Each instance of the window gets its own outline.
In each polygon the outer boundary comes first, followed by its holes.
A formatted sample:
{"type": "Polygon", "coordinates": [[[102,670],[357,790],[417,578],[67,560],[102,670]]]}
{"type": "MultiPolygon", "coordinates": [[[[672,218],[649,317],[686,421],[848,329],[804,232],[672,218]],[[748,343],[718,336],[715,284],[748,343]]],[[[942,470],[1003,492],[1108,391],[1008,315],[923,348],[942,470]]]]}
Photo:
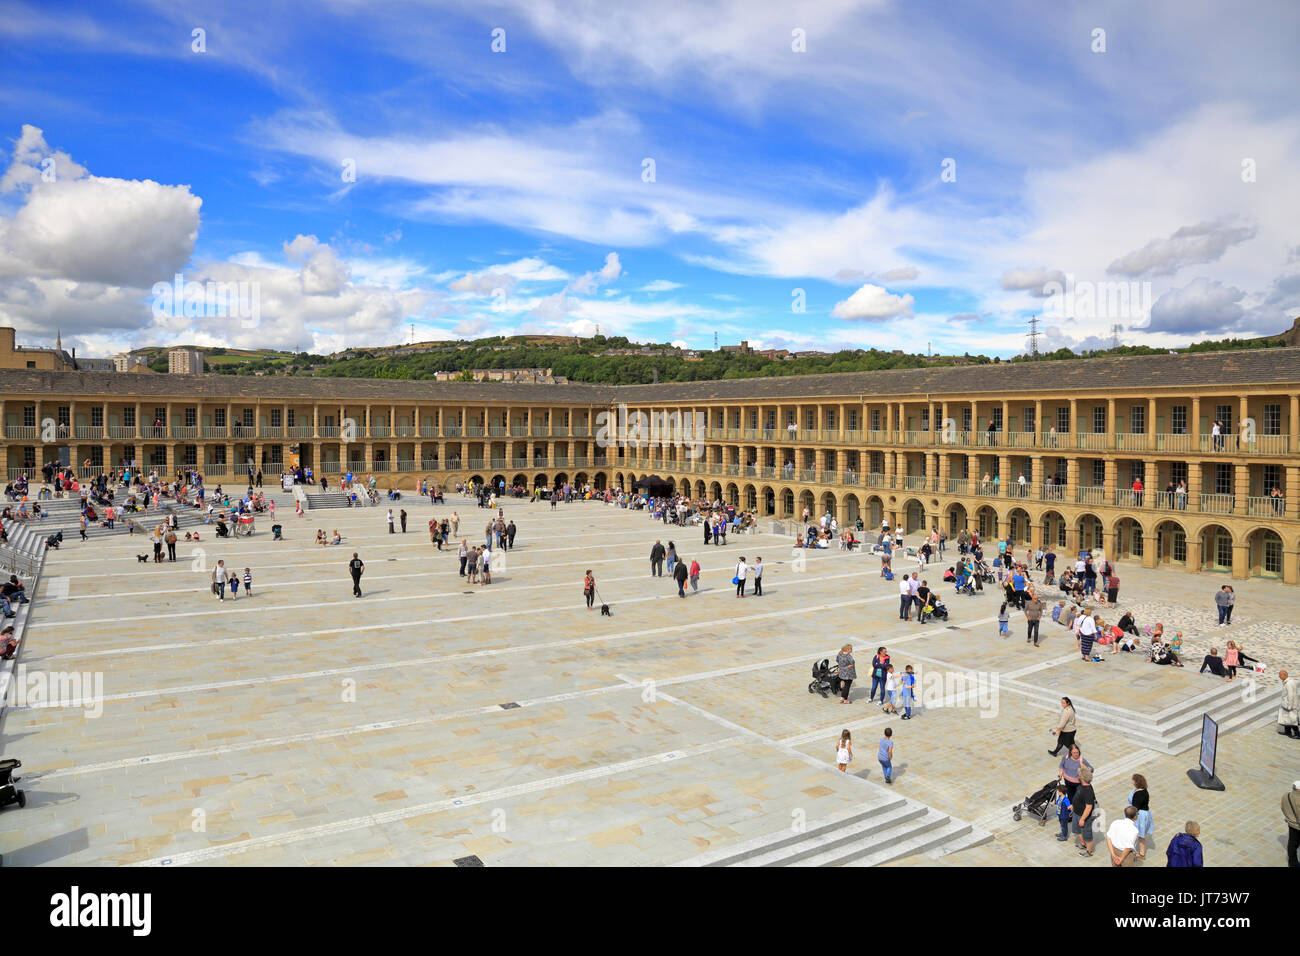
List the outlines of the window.
{"type": "Polygon", "coordinates": [[[1271,403],[1263,405],[1263,412],[1260,433],[1266,435],[1281,435],[1281,404],[1271,403]]]}
{"type": "Polygon", "coordinates": [[[183,465],[190,467],[197,467],[198,462],[197,453],[197,445],[189,444],[183,447],[183,465]]]}
{"type": "Polygon", "coordinates": [[[1280,538],[1273,534],[1269,534],[1263,539],[1262,570],[1267,573],[1274,574],[1280,574],[1282,570],[1282,543],[1280,538]]]}
{"type": "Polygon", "coordinates": [[[122,452],[122,462],[127,464],[134,463],[136,459],[136,450],[134,445],[124,445],[122,452]]]}
{"type": "Polygon", "coordinates": [[[1023,430],[1027,433],[1034,433],[1036,430],[1036,407],[1032,406],[1026,406],[1023,411],[1023,430]]]}
{"type": "Polygon", "coordinates": [[[1004,431],[1002,410],[1001,407],[997,407],[992,410],[991,417],[993,423],[998,431],[1004,431]]]}
{"type": "Polygon", "coordinates": [[[870,413],[870,430],[875,431],[881,430],[880,425],[880,409],[872,409],[870,413]]]}
{"type": "Polygon", "coordinates": [[[1130,462],[1129,486],[1131,487],[1134,481],[1142,480],[1144,487],[1146,483],[1145,468],[1145,462],[1135,460],[1130,462]]]}
{"type": "Polygon", "coordinates": [[[226,455],[226,447],[222,445],[207,447],[206,453],[210,456],[209,465],[218,465],[223,466],[227,464],[226,455]]]}
{"type": "Polygon", "coordinates": [[[91,467],[96,469],[103,468],[104,464],[103,457],[103,448],[100,446],[93,446],[90,450],[90,463],[91,467]]]}
{"type": "Polygon", "coordinates": [[[1093,415],[1093,434],[1102,434],[1106,432],[1107,428],[1107,406],[1094,406],[1093,415]]]}
{"type": "Polygon", "coordinates": [[[1233,493],[1233,465],[1226,463],[1217,463],[1215,466],[1215,493],[1229,495],[1233,493]]]}
{"type": "Polygon", "coordinates": [[[104,424],[104,410],[102,406],[96,406],[91,409],[90,418],[91,427],[102,428],[104,424]]]}
{"type": "Polygon", "coordinates": [[[34,427],[36,424],[36,409],[34,405],[26,405],[23,410],[23,423],[25,427],[34,427]]]}
{"type": "Polygon", "coordinates": [[[962,426],[961,430],[967,432],[971,431],[972,421],[972,410],[968,407],[964,407],[962,411],[962,426]]]}
{"type": "Polygon", "coordinates": [[[1070,418],[1070,408],[1066,406],[1057,407],[1057,431],[1060,433],[1068,433],[1071,427],[1070,418]]]}
{"type": "Polygon", "coordinates": [[[1186,561],[1187,556],[1186,551],[1186,537],[1184,532],[1180,530],[1173,531],[1171,546],[1171,559],[1176,562],[1182,563],[1186,561]]]}
{"type": "Polygon", "coordinates": [[[36,361],[26,361],[26,369],[36,369],[36,361]]]}
{"type": "Polygon", "coordinates": [[[1263,482],[1261,490],[1261,495],[1265,496],[1269,494],[1274,487],[1280,489],[1283,487],[1282,466],[1275,464],[1267,464],[1263,466],[1263,482]]]}
{"type": "Polygon", "coordinates": [[[270,427],[275,428],[282,427],[282,409],[274,408],[269,411],[270,427]]]}
{"type": "Polygon", "coordinates": [[[163,425],[167,425],[167,411],[166,407],[155,407],[154,412],[154,420],[159,422],[163,425]]]}
{"type": "Polygon", "coordinates": [[[186,407],[184,410],[184,426],[187,428],[192,428],[197,426],[197,407],[186,407]]]}
{"type": "Polygon", "coordinates": [[[1171,407],[1171,434],[1187,434],[1187,406],[1183,405],[1176,405],[1171,407]]]}
{"type": "Polygon", "coordinates": [[[870,468],[872,473],[881,474],[885,472],[884,459],[884,453],[880,451],[874,451],[870,453],[870,468]]]}
{"type": "Polygon", "coordinates": [[[24,446],[22,450],[22,459],[23,463],[22,467],[25,469],[34,469],[36,466],[36,451],[34,446],[24,446]]]}
{"type": "Polygon", "coordinates": [[[1092,462],[1092,484],[1094,487],[1104,485],[1105,479],[1105,461],[1101,459],[1094,459],[1092,462]]]}
{"type": "Polygon", "coordinates": [[[1134,434],[1145,434],[1146,430],[1146,405],[1133,405],[1130,410],[1130,432],[1134,434]]]}
{"type": "Polygon", "coordinates": [[[1180,481],[1186,486],[1188,482],[1188,467],[1186,462],[1180,461],[1174,461],[1169,464],[1170,472],[1170,478],[1176,488],[1180,481]]]}
{"type": "Polygon", "coordinates": [[[1131,541],[1130,552],[1133,557],[1141,557],[1143,554],[1143,541],[1142,530],[1140,526],[1134,525],[1131,529],[1131,541]]]}
{"type": "Polygon", "coordinates": [[[255,426],[255,411],[251,408],[244,408],[242,411],[242,427],[251,429],[255,426]]]}
{"type": "Polygon", "coordinates": [[[1215,420],[1223,422],[1223,433],[1227,434],[1231,432],[1233,427],[1232,420],[1232,405],[1215,405],[1215,420]]]}
{"type": "Polygon", "coordinates": [[[221,428],[225,428],[227,423],[226,416],[226,409],[222,408],[218,408],[213,411],[213,421],[214,427],[221,428]]]}
{"type": "Polygon", "coordinates": [[[70,423],[70,407],[66,405],[60,405],[57,409],[57,424],[61,426],[68,426],[70,423]]]}
{"type": "Polygon", "coordinates": [[[133,428],[136,426],[136,409],[133,407],[123,408],[123,421],[124,427],[133,428]]]}
{"type": "Polygon", "coordinates": [[[287,410],[287,423],[288,427],[295,427],[296,417],[295,409],[291,408],[287,410]]]}
{"type": "Polygon", "coordinates": [[[850,431],[854,431],[858,430],[858,412],[856,409],[848,411],[848,428],[850,431]]]}
{"type": "Polygon", "coordinates": [[[930,431],[930,411],[928,407],[921,410],[920,419],[921,431],[930,431]]]}

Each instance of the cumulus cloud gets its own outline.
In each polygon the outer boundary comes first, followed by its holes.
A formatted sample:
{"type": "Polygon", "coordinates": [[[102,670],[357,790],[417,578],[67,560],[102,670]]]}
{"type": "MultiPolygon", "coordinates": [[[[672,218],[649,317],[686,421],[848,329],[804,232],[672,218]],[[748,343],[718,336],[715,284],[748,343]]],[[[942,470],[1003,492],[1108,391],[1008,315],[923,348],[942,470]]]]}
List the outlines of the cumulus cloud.
{"type": "Polygon", "coordinates": [[[340,259],[337,252],[329,246],[321,244],[315,236],[298,235],[293,241],[284,243],[284,252],[287,260],[301,265],[301,282],[304,295],[338,295],[350,281],[350,268],[340,259]]]}
{"type": "Polygon", "coordinates": [[[1058,283],[1063,289],[1066,284],[1066,275],[1060,270],[1052,270],[1041,268],[1013,269],[1003,272],[1000,282],[1002,290],[1013,291],[1025,291],[1037,297],[1046,297],[1051,293],[1044,290],[1049,283],[1058,283]]]}
{"type": "Polygon", "coordinates": [[[1230,247],[1253,238],[1258,230],[1252,226],[1234,226],[1221,222],[1203,222],[1195,225],[1182,227],[1166,239],[1153,239],[1140,249],[1128,253],[1112,262],[1106,272],[1133,278],[1172,275],[1187,266],[1214,262],[1222,258],[1230,247]]]}
{"type": "Polygon", "coordinates": [[[888,292],[885,288],[868,283],[860,288],[847,299],[836,304],[831,312],[832,316],[846,320],[865,321],[879,321],[897,316],[913,316],[913,297],[909,294],[901,297],[888,292]]]}
{"type": "Polygon", "coordinates": [[[1181,289],[1172,289],[1160,296],[1152,306],[1149,323],[1141,331],[1162,332],[1179,335],[1194,335],[1202,333],[1216,333],[1225,334],[1236,328],[1245,313],[1240,303],[1245,294],[1242,290],[1203,277],[1195,280],[1181,289]]]}
{"type": "Polygon", "coordinates": [[[592,294],[600,287],[609,283],[620,277],[623,273],[619,257],[616,252],[609,252],[606,257],[604,264],[601,269],[595,272],[588,272],[571,283],[568,290],[578,294],[592,294]]]}

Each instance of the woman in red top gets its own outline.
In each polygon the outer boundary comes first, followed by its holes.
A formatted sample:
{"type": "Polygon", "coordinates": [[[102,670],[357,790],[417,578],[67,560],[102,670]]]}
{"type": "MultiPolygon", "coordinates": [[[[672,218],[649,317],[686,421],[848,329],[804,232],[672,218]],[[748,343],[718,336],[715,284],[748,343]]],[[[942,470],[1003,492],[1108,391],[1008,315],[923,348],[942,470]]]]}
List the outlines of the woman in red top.
{"type": "Polygon", "coordinates": [[[586,602],[586,606],[589,610],[593,607],[595,588],[594,574],[592,570],[588,569],[585,575],[583,589],[586,602]]]}

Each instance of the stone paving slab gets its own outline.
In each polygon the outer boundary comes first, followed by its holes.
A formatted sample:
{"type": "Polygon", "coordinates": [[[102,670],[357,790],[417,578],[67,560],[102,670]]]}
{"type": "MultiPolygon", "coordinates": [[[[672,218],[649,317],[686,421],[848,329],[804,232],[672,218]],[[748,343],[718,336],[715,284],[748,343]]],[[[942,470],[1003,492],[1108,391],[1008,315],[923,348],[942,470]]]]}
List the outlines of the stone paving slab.
{"type": "MultiPolygon", "coordinates": [[[[488,515],[466,500],[441,508],[411,503],[411,533],[388,535],[382,507],[281,515],[289,537],[182,544],[176,565],[138,565],[143,539],[101,538],[52,553],[37,596],[25,661],[34,670],[101,674],[105,699],[100,717],[72,708],[14,708],[4,719],[5,752],[23,758],[31,804],[24,812],[0,814],[0,850],[11,865],[159,863],[195,865],[445,865],[475,853],[490,865],[667,864],[789,829],[792,812],[828,818],[904,795],[994,831],[996,843],[928,862],[1075,862],[1036,828],[1010,824],[1009,806],[1055,772],[1045,751],[1059,693],[1149,715],[1208,691],[1208,677],[1117,658],[1097,666],[1073,660],[1069,632],[1045,621],[1043,648],[996,637],[997,597],[948,597],[952,620],[921,625],[898,620],[897,587],[861,556],[828,551],[793,555],[786,539],[760,534],[705,548],[695,529],[666,528],[641,514],[590,502],[559,507],[503,502],[521,532],[492,586],[471,586],[457,576],[455,553],[436,551],[423,528],[429,515],[458,511],[470,542],[488,515]],[[970,707],[935,708],[904,724],[862,702],[870,682],[859,681],[850,707],[807,693],[810,665],[851,641],[863,675],[878,643],[928,671],[995,674],[1041,696],[1002,690],[994,717],[970,707]],[[682,601],[669,578],[649,578],[648,552],[656,537],[704,565],[703,590],[682,601]],[[220,555],[234,568],[254,567],[255,597],[217,603],[198,562],[220,555]],[[764,556],[766,595],[738,600],[728,580],[739,554],[764,556]],[[886,720],[899,736],[899,774],[894,788],[880,786],[873,745],[886,720]],[[850,775],[834,771],[831,747],[841,726],[853,728],[860,755],[850,775]],[[586,610],[579,589],[589,566],[614,617],[586,610]],[[352,599],[344,565],[354,549],[366,560],[365,598],[352,599]],[[344,533],[344,547],[320,549],[310,542],[317,527],[344,533]]],[[[1300,751],[1265,726],[1225,736],[1219,748],[1228,797],[1192,792],[1183,774],[1196,755],[1163,756],[1144,751],[1119,733],[1089,726],[1083,711],[1080,738],[1103,778],[1103,807],[1121,803],[1133,770],[1147,774],[1162,841],[1176,816],[1200,818],[1218,863],[1270,864],[1282,785],[1297,776],[1300,751]]],[[[1218,578],[1123,567],[1124,593],[1202,604],[1218,578]]],[[[1267,582],[1240,582],[1238,614],[1243,622],[1293,617],[1294,589],[1267,582]]],[[[1273,667],[1300,648],[1285,642],[1269,653],[1273,667]]]]}

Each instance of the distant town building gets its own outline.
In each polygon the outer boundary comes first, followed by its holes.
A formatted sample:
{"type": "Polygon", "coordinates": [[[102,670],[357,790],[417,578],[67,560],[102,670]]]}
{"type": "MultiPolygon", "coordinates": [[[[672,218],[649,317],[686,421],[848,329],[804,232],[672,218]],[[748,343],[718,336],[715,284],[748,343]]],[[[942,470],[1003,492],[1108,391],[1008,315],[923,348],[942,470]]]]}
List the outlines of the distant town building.
{"type": "Polygon", "coordinates": [[[187,347],[178,347],[167,350],[168,368],[169,374],[201,374],[204,370],[204,357],[203,353],[195,349],[187,347]]]}
{"type": "Polygon", "coordinates": [[[55,348],[30,347],[20,347],[16,345],[16,330],[11,327],[1,327],[0,332],[0,369],[22,369],[68,371],[75,369],[73,356],[62,348],[61,333],[57,336],[55,348]]]}
{"type": "MultiPolygon", "coordinates": [[[[470,379],[477,382],[500,382],[530,384],[568,384],[568,379],[564,376],[555,376],[551,368],[535,368],[531,369],[475,369],[467,371],[470,379]]],[[[458,381],[465,379],[466,371],[440,371],[435,373],[434,380],[439,382],[458,381]]]]}

